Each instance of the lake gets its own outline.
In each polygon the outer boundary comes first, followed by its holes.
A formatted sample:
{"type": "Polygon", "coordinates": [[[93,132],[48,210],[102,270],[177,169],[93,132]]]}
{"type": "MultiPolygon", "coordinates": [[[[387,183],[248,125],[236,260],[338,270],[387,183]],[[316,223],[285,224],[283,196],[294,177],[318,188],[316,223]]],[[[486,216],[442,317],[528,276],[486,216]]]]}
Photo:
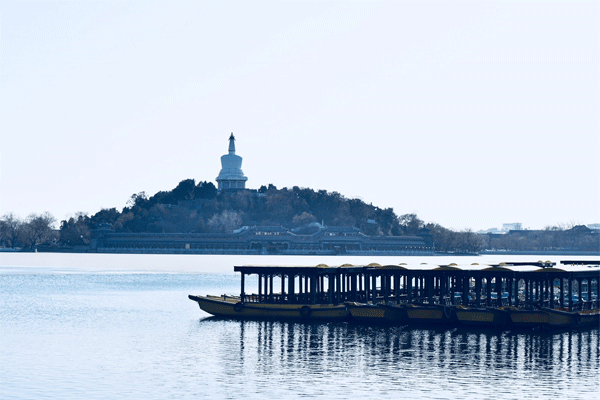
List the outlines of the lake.
{"type": "Polygon", "coordinates": [[[313,265],[324,263],[329,265],[378,263],[383,264],[488,263],[515,260],[525,261],[574,259],[566,256],[400,257],[309,257],[177,255],[125,255],[17,253],[0,253],[0,399],[143,399],[325,398],[330,399],[366,398],[457,399],[597,399],[600,388],[600,328],[553,333],[395,327],[372,327],[343,323],[308,324],[304,323],[222,320],[211,318],[186,297],[190,294],[239,294],[239,274],[232,273],[234,264],[313,265]]]}

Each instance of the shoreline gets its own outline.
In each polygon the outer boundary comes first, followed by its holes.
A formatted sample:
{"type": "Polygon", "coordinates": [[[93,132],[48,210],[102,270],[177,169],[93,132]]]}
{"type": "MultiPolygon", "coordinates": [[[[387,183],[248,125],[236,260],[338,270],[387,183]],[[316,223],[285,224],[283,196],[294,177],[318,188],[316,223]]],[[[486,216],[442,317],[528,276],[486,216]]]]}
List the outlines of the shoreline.
{"type": "Polygon", "coordinates": [[[531,262],[546,261],[559,262],[566,259],[589,260],[591,256],[581,255],[560,256],[547,254],[523,255],[510,255],[506,254],[496,255],[464,256],[454,255],[446,257],[440,256],[351,256],[347,255],[310,257],[304,256],[272,255],[228,255],[184,254],[112,254],[86,253],[0,252],[0,274],[13,273],[32,272],[36,269],[48,272],[121,272],[154,273],[158,272],[171,273],[205,273],[234,274],[233,267],[237,265],[251,265],[308,266],[320,264],[331,266],[338,266],[343,264],[364,265],[375,263],[382,265],[392,265],[405,264],[409,267],[418,268],[421,264],[438,265],[454,263],[467,267],[475,263],[482,264],[498,264],[504,262],[531,262]]]}

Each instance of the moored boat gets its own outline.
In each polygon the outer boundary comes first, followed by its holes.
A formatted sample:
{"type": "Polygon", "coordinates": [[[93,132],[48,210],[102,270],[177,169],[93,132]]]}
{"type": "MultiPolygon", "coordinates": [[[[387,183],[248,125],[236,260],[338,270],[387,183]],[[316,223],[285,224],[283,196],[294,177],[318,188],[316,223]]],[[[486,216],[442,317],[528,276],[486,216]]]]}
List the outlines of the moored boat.
{"type": "Polygon", "coordinates": [[[600,326],[600,311],[596,310],[582,311],[567,311],[556,309],[545,308],[534,310],[507,310],[510,319],[509,322],[513,328],[530,328],[553,329],[576,327],[596,326],[600,326]]]}
{"type": "Polygon", "coordinates": [[[188,295],[189,299],[196,301],[202,310],[214,316],[230,318],[247,319],[285,319],[309,321],[339,321],[347,319],[350,314],[344,302],[352,297],[357,297],[351,282],[356,282],[356,274],[364,269],[346,265],[339,267],[331,267],[321,264],[315,267],[248,266],[235,266],[234,270],[241,273],[241,290],[239,296],[208,296],[188,295]],[[245,294],[246,278],[255,274],[258,278],[258,293],[245,294]],[[278,291],[274,291],[277,285],[278,291]]]}
{"type": "Polygon", "coordinates": [[[346,320],[349,314],[344,305],[321,304],[285,304],[253,303],[242,303],[239,298],[231,296],[200,296],[188,295],[189,299],[197,302],[202,310],[214,316],[233,318],[252,319],[286,319],[325,321],[346,320]]]}
{"type": "Polygon", "coordinates": [[[578,312],[579,316],[576,322],[576,326],[585,326],[600,327],[600,310],[590,310],[588,311],[582,311],[578,312]]]}
{"type": "Polygon", "coordinates": [[[361,323],[372,324],[382,324],[390,322],[389,318],[386,318],[386,309],[381,306],[376,304],[374,305],[370,303],[366,304],[353,302],[347,302],[346,307],[353,321],[361,323]]]}
{"type": "Polygon", "coordinates": [[[406,319],[409,324],[441,324],[445,325],[455,323],[455,318],[453,308],[449,306],[435,305],[408,304],[399,306],[397,307],[406,313],[406,319]]]}
{"type": "Polygon", "coordinates": [[[461,268],[453,264],[437,267],[421,266],[413,269],[402,266],[371,264],[364,266],[343,265],[337,268],[321,264],[315,267],[237,266],[233,269],[241,274],[240,296],[188,296],[191,300],[196,301],[202,310],[212,315],[230,318],[283,319],[310,321],[339,321],[350,317],[355,321],[372,324],[461,325],[499,328],[563,328],[579,326],[599,326],[600,306],[598,299],[599,272],[580,267],[556,268],[556,263],[541,261],[537,263],[504,263],[481,269],[477,263],[461,268]],[[246,293],[246,278],[252,275],[259,277],[250,294],[246,293]],[[524,270],[516,271],[508,266],[524,270]]]}
{"type": "Polygon", "coordinates": [[[459,306],[455,306],[453,310],[456,316],[457,323],[461,325],[491,327],[497,328],[504,327],[508,321],[508,314],[506,310],[502,308],[478,308],[459,306]]]}

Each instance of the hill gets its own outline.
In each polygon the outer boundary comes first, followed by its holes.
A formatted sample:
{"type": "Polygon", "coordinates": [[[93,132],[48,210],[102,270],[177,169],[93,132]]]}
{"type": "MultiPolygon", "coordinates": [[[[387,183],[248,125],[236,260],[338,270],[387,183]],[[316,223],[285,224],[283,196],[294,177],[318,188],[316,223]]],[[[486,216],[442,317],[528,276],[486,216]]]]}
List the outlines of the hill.
{"type": "Polygon", "coordinates": [[[132,195],[122,212],[115,209],[103,209],[91,217],[81,216],[61,223],[61,234],[73,229],[81,237],[81,230],[75,229],[76,225],[84,225],[91,229],[95,229],[101,224],[109,224],[115,232],[132,233],[229,233],[244,226],[282,226],[288,228],[301,228],[315,222],[330,226],[345,226],[358,228],[363,233],[373,236],[399,236],[405,234],[415,234],[422,224],[414,215],[397,216],[391,208],[383,209],[358,199],[349,199],[338,193],[297,187],[278,189],[273,185],[263,186],[257,190],[218,191],[211,182],[200,182],[196,184],[192,178],[180,182],[173,190],[160,192],[148,197],[144,192],[132,195]]]}

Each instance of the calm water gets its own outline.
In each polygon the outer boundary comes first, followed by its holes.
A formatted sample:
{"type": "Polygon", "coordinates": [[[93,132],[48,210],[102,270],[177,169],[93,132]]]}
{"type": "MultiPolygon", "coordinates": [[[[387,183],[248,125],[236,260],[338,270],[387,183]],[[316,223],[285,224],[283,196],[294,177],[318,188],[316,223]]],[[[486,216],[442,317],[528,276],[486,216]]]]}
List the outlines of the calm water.
{"type": "MultiPolygon", "coordinates": [[[[409,329],[405,327],[368,327],[342,323],[328,324],[306,324],[279,322],[229,321],[210,318],[187,298],[188,294],[239,293],[239,277],[232,273],[231,265],[248,263],[235,257],[157,258],[150,256],[77,257],[48,255],[35,259],[11,256],[0,261],[0,399],[141,398],[145,399],[198,398],[307,398],[518,399],[597,399],[600,388],[600,329],[545,334],[452,329],[409,329]],[[112,265],[101,268],[109,260],[112,265]]],[[[317,259],[309,259],[304,265],[316,264],[317,259]]],[[[301,264],[295,258],[286,264],[301,264]]],[[[330,265],[349,261],[342,259],[330,265]]]]}

